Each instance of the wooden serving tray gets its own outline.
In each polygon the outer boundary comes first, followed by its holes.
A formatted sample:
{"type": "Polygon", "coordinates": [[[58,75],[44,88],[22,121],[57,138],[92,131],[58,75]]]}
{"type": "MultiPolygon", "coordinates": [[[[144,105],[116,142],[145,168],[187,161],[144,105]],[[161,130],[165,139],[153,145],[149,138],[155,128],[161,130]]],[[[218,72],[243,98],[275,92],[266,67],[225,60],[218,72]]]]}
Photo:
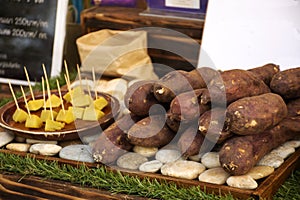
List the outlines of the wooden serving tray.
{"type": "MultiPolygon", "coordinates": [[[[247,199],[253,197],[256,199],[273,199],[273,196],[281,185],[291,174],[293,170],[300,168],[300,148],[298,148],[295,153],[294,153],[278,168],[269,176],[262,180],[258,182],[259,186],[254,190],[248,190],[235,188],[224,185],[218,185],[207,183],[202,182],[195,180],[190,180],[171,177],[155,173],[146,173],[138,171],[129,170],[125,170],[121,168],[115,167],[107,167],[108,170],[114,172],[120,171],[122,174],[127,175],[137,176],[141,178],[141,179],[146,178],[155,179],[159,181],[166,181],[175,183],[180,187],[184,187],[199,186],[203,190],[204,190],[208,193],[220,194],[223,195],[230,194],[235,197],[241,199],[247,199]]],[[[79,163],[75,161],[63,159],[56,157],[49,157],[45,156],[13,151],[2,149],[0,149],[0,153],[13,154],[25,157],[26,156],[31,156],[37,159],[49,161],[55,161],[61,164],[68,164],[77,167],[79,163]]],[[[81,163],[89,167],[95,167],[99,166],[99,163],[81,163]]]]}

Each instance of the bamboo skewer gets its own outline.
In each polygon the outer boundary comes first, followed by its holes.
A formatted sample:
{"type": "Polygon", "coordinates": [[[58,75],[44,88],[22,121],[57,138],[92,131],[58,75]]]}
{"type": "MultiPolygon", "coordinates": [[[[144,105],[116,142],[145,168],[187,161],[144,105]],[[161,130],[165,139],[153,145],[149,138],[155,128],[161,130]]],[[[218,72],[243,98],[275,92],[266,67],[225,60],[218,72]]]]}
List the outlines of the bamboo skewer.
{"type": "Polygon", "coordinates": [[[22,93],[24,99],[28,114],[28,115],[31,119],[31,115],[27,101],[27,99],[22,86],[20,86],[22,93]]]}
{"type": "Polygon", "coordinates": [[[66,84],[67,82],[70,83],[70,78],[67,64],[65,60],[64,59],[64,63],[66,74],[65,74],[67,78],[65,78],[66,80],[66,84]]]}
{"type": "Polygon", "coordinates": [[[28,84],[32,98],[32,100],[36,100],[35,99],[32,88],[29,77],[26,67],[24,65],[24,69],[28,84]]]}
{"type": "Polygon", "coordinates": [[[42,86],[43,98],[44,106],[44,110],[46,110],[46,103],[45,90],[45,82],[44,84],[45,80],[44,82],[44,77],[42,77],[42,86]]]}
{"type": "Polygon", "coordinates": [[[79,76],[80,85],[80,89],[83,90],[82,87],[82,80],[80,71],[79,66],[77,63],[78,78],[79,76]]]}
{"type": "Polygon", "coordinates": [[[16,97],[10,82],[8,82],[9,86],[10,89],[14,100],[15,104],[17,108],[17,110],[20,110],[16,97]]]}

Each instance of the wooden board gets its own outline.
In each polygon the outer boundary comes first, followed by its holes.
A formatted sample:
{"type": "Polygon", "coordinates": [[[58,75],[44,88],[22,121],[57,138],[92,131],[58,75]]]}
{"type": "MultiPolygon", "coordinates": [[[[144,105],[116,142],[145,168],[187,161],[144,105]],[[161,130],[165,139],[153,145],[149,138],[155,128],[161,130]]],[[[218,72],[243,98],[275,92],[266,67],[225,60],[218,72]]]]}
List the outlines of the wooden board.
{"type": "MultiPolygon", "coordinates": [[[[129,170],[125,170],[120,168],[114,167],[107,167],[109,171],[115,172],[120,171],[122,174],[136,176],[140,177],[142,179],[144,178],[155,179],[159,181],[166,181],[175,183],[180,187],[185,187],[198,186],[202,189],[209,193],[221,194],[223,195],[230,194],[240,199],[247,199],[253,197],[256,199],[271,199],[283,182],[290,176],[292,171],[300,168],[300,148],[298,148],[295,153],[290,156],[281,166],[274,171],[271,175],[259,182],[258,188],[254,190],[248,190],[235,188],[224,185],[218,185],[206,183],[195,180],[189,180],[177,178],[166,176],[156,173],[146,173],[138,171],[129,170]]],[[[37,159],[45,160],[50,161],[55,161],[61,164],[68,164],[77,167],[79,163],[76,161],[67,160],[56,157],[48,157],[40,155],[31,154],[27,153],[10,151],[11,150],[0,149],[1,154],[2,153],[19,155],[24,157],[29,155],[37,159]]],[[[89,167],[95,167],[99,166],[99,163],[82,163],[89,167]]]]}

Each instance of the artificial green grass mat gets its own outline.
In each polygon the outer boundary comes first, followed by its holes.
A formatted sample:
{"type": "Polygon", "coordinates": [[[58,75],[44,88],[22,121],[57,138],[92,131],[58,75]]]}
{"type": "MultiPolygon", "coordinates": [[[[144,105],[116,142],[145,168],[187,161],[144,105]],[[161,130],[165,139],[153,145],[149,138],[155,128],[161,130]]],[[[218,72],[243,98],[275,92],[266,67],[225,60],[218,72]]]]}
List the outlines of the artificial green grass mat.
{"type": "MultiPolygon", "coordinates": [[[[76,167],[69,165],[63,164],[53,161],[39,160],[28,156],[24,157],[13,154],[0,153],[0,170],[9,172],[18,173],[24,175],[34,175],[44,177],[49,179],[65,181],[76,184],[79,184],[86,187],[90,187],[108,190],[113,193],[120,193],[132,195],[136,195],[149,198],[164,199],[182,199],[186,200],[190,199],[207,200],[235,200],[231,195],[223,196],[216,194],[209,194],[197,187],[193,186],[188,188],[184,188],[178,187],[175,183],[171,183],[166,181],[159,182],[156,180],[146,178],[142,179],[136,176],[124,175],[120,173],[108,171],[103,165],[96,168],[89,168],[83,165],[76,167]]],[[[291,175],[278,190],[274,197],[274,200],[284,200],[282,199],[296,200],[300,200],[300,170],[296,170],[291,175]]]]}

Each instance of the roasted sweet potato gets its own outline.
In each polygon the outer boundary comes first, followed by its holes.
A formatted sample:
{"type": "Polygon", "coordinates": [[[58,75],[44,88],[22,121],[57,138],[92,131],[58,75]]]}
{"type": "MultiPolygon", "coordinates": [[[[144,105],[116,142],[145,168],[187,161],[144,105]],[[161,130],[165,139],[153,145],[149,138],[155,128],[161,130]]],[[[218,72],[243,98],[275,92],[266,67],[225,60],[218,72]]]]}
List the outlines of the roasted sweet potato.
{"type": "Polygon", "coordinates": [[[228,70],[221,73],[221,77],[216,77],[212,79],[207,87],[210,93],[205,93],[202,97],[202,103],[212,102],[212,103],[225,105],[226,103],[228,104],[244,97],[254,96],[270,92],[270,88],[260,79],[258,78],[252,73],[246,70],[236,69],[228,70]]]}
{"type": "Polygon", "coordinates": [[[254,166],[255,166],[260,159],[274,148],[275,148],[287,141],[296,137],[300,135],[300,117],[291,117],[283,120],[277,125],[272,128],[267,130],[260,134],[251,135],[234,137],[225,142],[221,149],[219,153],[219,159],[222,167],[226,171],[232,175],[242,175],[247,173],[254,166]]]}
{"type": "Polygon", "coordinates": [[[159,108],[164,109],[160,106],[161,107],[152,106],[155,105],[160,105],[160,103],[155,97],[153,93],[153,89],[154,81],[148,81],[144,80],[146,81],[140,81],[133,84],[129,87],[124,97],[124,102],[126,107],[133,113],[139,116],[146,116],[149,114],[150,108],[152,108],[151,113],[152,114],[160,114],[158,113],[162,111],[160,109],[156,109],[154,108],[159,108]]]}
{"type": "Polygon", "coordinates": [[[129,129],[134,123],[141,119],[141,118],[135,115],[131,114],[128,114],[121,117],[121,118],[117,120],[101,133],[100,137],[92,144],[92,153],[93,157],[96,162],[100,162],[104,164],[109,164],[114,162],[118,157],[127,152],[133,147],[133,145],[129,143],[128,139],[127,138],[127,133],[126,133],[129,129]]]}
{"type": "Polygon", "coordinates": [[[278,65],[272,64],[274,63],[270,63],[259,67],[257,67],[247,70],[255,74],[257,77],[265,82],[265,84],[269,86],[270,83],[273,76],[280,71],[280,66],[278,65]]]}
{"type": "Polygon", "coordinates": [[[271,81],[270,86],[271,90],[275,93],[276,93],[280,95],[285,99],[289,99],[298,98],[300,97],[300,67],[296,68],[294,68],[285,70],[278,73],[274,75],[271,81]]]}
{"type": "Polygon", "coordinates": [[[216,70],[206,67],[202,67],[204,68],[198,68],[193,70],[189,72],[181,70],[172,71],[168,73],[164,76],[157,82],[154,85],[154,94],[157,99],[161,102],[171,102],[172,99],[177,95],[183,92],[189,91],[194,89],[205,88],[207,84],[218,72],[216,70]]]}
{"type": "Polygon", "coordinates": [[[237,134],[241,135],[245,135],[258,134],[269,128],[273,127],[286,117],[288,112],[287,107],[282,97],[276,94],[272,93],[267,93],[261,95],[250,97],[246,97],[238,100],[230,104],[227,109],[226,114],[226,120],[229,130],[237,134]]]}
{"type": "Polygon", "coordinates": [[[225,118],[226,110],[226,108],[216,107],[209,110],[207,111],[200,116],[199,121],[199,132],[208,139],[219,144],[223,142],[230,137],[234,134],[228,130],[227,123],[225,123],[226,116],[225,118]]]}
{"type": "Polygon", "coordinates": [[[210,105],[208,104],[202,104],[201,101],[201,97],[204,92],[207,92],[207,89],[203,88],[205,89],[198,89],[182,93],[175,97],[172,101],[170,105],[170,114],[173,119],[184,123],[187,123],[194,120],[199,118],[201,114],[210,109],[210,105]]]}
{"type": "Polygon", "coordinates": [[[151,115],[149,116],[144,118],[139,121],[131,127],[128,131],[128,139],[131,144],[146,147],[161,147],[167,144],[174,138],[175,134],[165,123],[166,119],[166,115],[151,115]]]}

